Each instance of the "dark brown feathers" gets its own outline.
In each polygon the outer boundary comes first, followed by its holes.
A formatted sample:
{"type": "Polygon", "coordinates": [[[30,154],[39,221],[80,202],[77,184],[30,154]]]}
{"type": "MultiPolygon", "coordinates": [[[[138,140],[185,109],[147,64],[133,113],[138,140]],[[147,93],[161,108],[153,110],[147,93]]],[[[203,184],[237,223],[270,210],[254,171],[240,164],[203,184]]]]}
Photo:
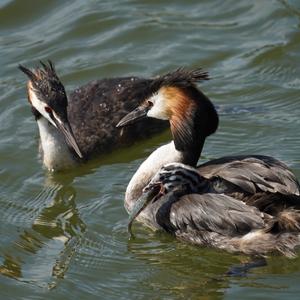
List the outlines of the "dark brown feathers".
{"type": "MultiPolygon", "coordinates": [[[[30,84],[39,97],[57,111],[62,110],[67,111],[67,116],[71,125],[74,135],[83,154],[85,161],[100,154],[125,145],[129,145],[156,133],[167,127],[167,123],[159,120],[145,120],[136,125],[125,128],[121,131],[115,127],[118,122],[121,118],[132,110],[151,94],[150,85],[153,79],[146,79],[134,77],[112,78],[92,81],[70,93],[68,100],[66,95],[65,90],[57,74],[54,65],[49,61],[46,63],[41,62],[41,66],[31,70],[21,65],[18,68],[28,76],[30,84]]],[[[36,109],[32,108],[33,113],[36,118],[41,117],[36,109]]]]}
{"type": "MultiPolygon", "coordinates": [[[[193,168],[180,163],[172,163],[161,168],[144,190],[149,193],[149,189],[159,184],[160,188],[158,193],[147,205],[141,215],[144,222],[152,227],[164,230],[172,234],[179,239],[198,245],[214,247],[232,252],[241,252],[252,255],[264,255],[271,252],[277,251],[289,257],[295,256],[295,250],[300,244],[300,196],[276,193],[268,193],[244,194],[243,201],[234,198],[230,190],[216,191],[214,178],[208,179],[202,176],[193,168]]],[[[231,183],[230,188],[236,191],[231,183]]],[[[221,178],[220,188],[223,186],[221,178]]],[[[224,188],[227,182],[223,182],[224,188]]]]}
{"type": "Polygon", "coordinates": [[[248,197],[244,197],[243,201],[248,205],[253,206],[257,208],[261,211],[270,215],[274,216],[274,222],[269,230],[274,233],[287,232],[300,232],[300,196],[294,195],[286,195],[278,193],[258,193],[248,197]]]}
{"type": "Polygon", "coordinates": [[[188,231],[191,229],[196,229],[200,231],[209,231],[232,237],[233,236],[242,235],[247,233],[254,229],[260,229],[264,227],[264,222],[261,213],[254,207],[248,206],[241,202],[225,195],[206,193],[207,194],[200,195],[192,194],[184,196],[179,201],[174,203],[170,211],[170,217],[171,221],[179,231],[188,231]]]}
{"type": "Polygon", "coordinates": [[[33,83],[40,80],[44,80],[49,79],[47,80],[52,80],[54,79],[59,81],[59,79],[56,73],[54,65],[49,59],[47,62],[47,63],[40,61],[42,68],[38,67],[36,68],[32,71],[24,66],[20,64],[18,67],[22,72],[26,74],[33,83]]]}
{"type": "Polygon", "coordinates": [[[23,72],[29,77],[30,83],[31,88],[33,88],[35,93],[38,95],[39,99],[43,101],[49,105],[53,110],[59,113],[64,111],[63,115],[66,114],[66,108],[68,104],[67,97],[64,87],[58,76],[55,70],[54,65],[50,60],[46,63],[40,61],[41,66],[31,70],[19,64],[19,69],[23,72]]]}
{"type": "Polygon", "coordinates": [[[167,123],[161,120],[149,119],[138,122],[132,126],[124,127],[121,132],[116,126],[120,119],[152,95],[157,92],[159,88],[165,86],[184,87],[191,86],[195,82],[208,79],[208,74],[200,69],[189,71],[180,69],[152,79],[147,79],[135,77],[111,78],[93,81],[77,89],[71,93],[69,97],[68,116],[77,140],[81,150],[86,153],[86,157],[99,153],[113,149],[118,145],[131,144],[136,141],[146,137],[167,127],[167,123]]]}
{"type": "Polygon", "coordinates": [[[178,68],[177,70],[170,72],[167,73],[161,76],[154,78],[151,84],[151,88],[154,92],[158,90],[163,86],[189,87],[195,83],[210,79],[208,73],[200,68],[192,70],[187,70],[183,68],[178,68]]]}
{"type": "Polygon", "coordinates": [[[149,90],[150,79],[143,79],[135,77],[125,77],[121,78],[112,78],[97,80],[91,82],[71,92],[69,96],[68,115],[70,123],[77,141],[86,159],[90,158],[109,151],[118,147],[131,145],[139,140],[144,139],[156,133],[160,132],[168,126],[167,122],[154,119],[146,119],[133,125],[126,126],[121,130],[116,127],[121,118],[130,112],[144,100],[151,93],[149,90]]]}
{"type": "Polygon", "coordinates": [[[198,170],[203,177],[210,178],[217,177],[225,180],[235,185],[236,187],[236,191],[242,191],[247,194],[251,195],[262,192],[267,193],[279,193],[285,195],[300,195],[300,188],[299,183],[293,173],[288,168],[286,165],[274,158],[261,155],[254,155],[250,156],[244,155],[239,156],[229,156],[209,161],[199,166],[198,165],[198,170]]]}
{"type": "Polygon", "coordinates": [[[150,226],[155,228],[162,229],[172,234],[179,239],[196,245],[212,247],[226,250],[230,252],[240,252],[251,255],[265,255],[271,252],[278,252],[290,258],[295,257],[295,249],[300,246],[300,212],[291,208],[283,211],[276,217],[263,213],[258,209],[226,195],[209,193],[199,194],[187,194],[182,196],[178,190],[169,193],[157,200],[149,204],[144,215],[144,222],[150,226]]]}
{"type": "Polygon", "coordinates": [[[300,231],[300,210],[292,209],[294,208],[288,208],[290,209],[285,209],[279,213],[276,220],[278,225],[277,231],[280,232],[295,232],[299,233],[300,231]]]}

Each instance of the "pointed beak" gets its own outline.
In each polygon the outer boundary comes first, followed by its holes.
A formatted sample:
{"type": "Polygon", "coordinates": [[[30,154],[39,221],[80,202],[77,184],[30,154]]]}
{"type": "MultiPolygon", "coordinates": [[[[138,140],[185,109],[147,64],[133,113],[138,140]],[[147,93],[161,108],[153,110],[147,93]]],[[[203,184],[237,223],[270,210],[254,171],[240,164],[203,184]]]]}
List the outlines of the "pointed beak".
{"type": "Polygon", "coordinates": [[[131,229],[132,225],[134,221],[138,216],[141,212],[158,193],[160,188],[161,187],[157,185],[153,185],[151,188],[146,191],[144,191],[142,195],[140,197],[135,203],[133,208],[129,216],[128,225],[128,231],[131,237],[133,237],[134,236],[131,229]]]}
{"type": "Polygon", "coordinates": [[[55,125],[59,131],[63,134],[68,144],[73,148],[77,155],[81,158],[83,158],[83,156],[80,150],[76,141],[72,130],[70,126],[69,122],[64,122],[60,120],[57,116],[53,116],[53,119],[52,119],[55,124],[55,125]]]}
{"type": "Polygon", "coordinates": [[[139,120],[144,118],[147,117],[147,114],[150,108],[143,105],[136,108],[136,109],[129,113],[119,121],[119,123],[115,126],[117,127],[121,127],[134,123],[139,120]]]}

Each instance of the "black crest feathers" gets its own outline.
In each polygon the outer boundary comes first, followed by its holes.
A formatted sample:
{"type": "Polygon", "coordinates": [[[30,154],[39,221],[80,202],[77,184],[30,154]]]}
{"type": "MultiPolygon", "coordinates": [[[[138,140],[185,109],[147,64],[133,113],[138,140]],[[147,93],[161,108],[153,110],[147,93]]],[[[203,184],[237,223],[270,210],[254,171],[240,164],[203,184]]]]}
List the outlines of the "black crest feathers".
{"type": "Polygon", "coordinates": [[[210,79],[209,76],[208,72],[207,72],[200,68],[192,70],[187,70],[184,68],[179,68],[174,71],[170,72],[169,72],[161,76],[159,76],[153,79],[151,86],[151,88],[154,92],[158,90],[163,86],[164,86],[187,87],[193,85],[197,82],[199,82],[210,79]]]}
{"type": "Polygon", "coordinates": [[[57,74],[53,63],[49,60],[46,62],[40,61],[41,66],[31,70],[22,65],[18,65],[20,70],[27,75],[35,92],[39,95],[41,99],[49,104],[53,109],[58,108],[63,106],[67,107],[67,98],[66,93],[64,87],[57,74]]]}

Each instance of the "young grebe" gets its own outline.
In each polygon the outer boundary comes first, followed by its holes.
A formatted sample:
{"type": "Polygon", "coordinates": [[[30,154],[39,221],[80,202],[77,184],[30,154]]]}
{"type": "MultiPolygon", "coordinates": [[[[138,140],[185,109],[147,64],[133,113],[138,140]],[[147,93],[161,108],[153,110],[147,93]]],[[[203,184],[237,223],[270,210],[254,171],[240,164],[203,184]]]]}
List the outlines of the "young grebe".
{"type": "MultiPolygon", "coordinates": [[[[169,75],[167,84],[157,86],[157,90],[132,112],[119,121],[119,127],[132,123],[146,116],[165,120],[169,120],[173,138],[172,142],[157,149],[144,161],[132,178],[127,188],[125,198],[125,206],[130,215],[129,230],[135,218],[154,229],[162,229],[185,241],[201,245],[206,245],[223,249],[251,254],[263,254],[273,251],[278,251],[288,256],[294,256],[294,249],[300,242],[299,236],[300,230],[300,210],[299,184],[296,178],[284,164],[273,158],[266,156],[231,156],[213,160],[196,167],[206,137],[215,132],[218,126],[218,115],[211,101],[194,85],[193,72],[180,70],[169,75]],[[182,84],[180,88],[176,84],[179,77],[182,84]]],[[[207,74],[203,72],[203,78],[207,80],[207,74]]],[[[199,80],[199,70],[197,72],[199,80]]]]}
{"type": "Polygon", "coordinates": [[[115,126],[122,116],[128,113],[144,99],[152,93],[150,86],[153,80],[135,77],[113,78],[93,81],[75,90],[67,97],[64,87],[56,73],[53,65],[50,61],[46,64],[41,62],[41,67],[30,70],[22,66],[18,67],[30,78],[27,85],[28,99],[39,128],[43,161],[44,165],[50,170],[56,171],[69,168],[103,153],[108,153],[112,150],[119,147],[132,144],[140,139],[145,138],[167,127],[167,122],[156,120],[135,125],[120,132],[115,126]]]}

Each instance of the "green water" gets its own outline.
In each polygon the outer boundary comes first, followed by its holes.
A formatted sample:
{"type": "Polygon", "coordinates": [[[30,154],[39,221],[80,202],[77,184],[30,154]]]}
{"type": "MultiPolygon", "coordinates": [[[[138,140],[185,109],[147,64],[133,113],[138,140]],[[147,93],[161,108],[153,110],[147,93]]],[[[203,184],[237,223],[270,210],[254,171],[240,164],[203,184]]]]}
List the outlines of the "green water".
{"type": "Polygon", "coordinates": [[[95,78],[134,74],[140,76],[156,75],[183,66],[191,68],[201,66],[209,71],[213,80],[202,85],[202,89],[214,102],[218,108],[221,121],[218,133],[208,139],[203,154],[203,160],[231,154],[266,154],[284,160],[300,178],[299,132],[300,100],[300,4],[297,0],[217,1],[176,1],[142,0],[106,1],[87,0],[67,1],[1,0],[0,5],[0,201],[1,209],[0,234],[0,299],[225,299],[299,299],[300,258],[292,260],[281,257],[268,257],[267,266],[254,269],[245,277],[229,277],[224,274],[232,266],[247,261],[247,257],[209,249],[202,249],[175,241],[169,235],[154,233],[138,224],[133,225],[137,238],[129,241],[126,229],[127,215],[123,207],[123,198],[127,183],[143,159],[158,145],[168,140],[168,132],[128,149],[116,151],[71,172],[53,175],[43,169],[38,154],[38,133],[25,93],[25,77],[16,69],[19,63],[34,67],[40,59],[52,59],[68,91],[95,78]]]}

